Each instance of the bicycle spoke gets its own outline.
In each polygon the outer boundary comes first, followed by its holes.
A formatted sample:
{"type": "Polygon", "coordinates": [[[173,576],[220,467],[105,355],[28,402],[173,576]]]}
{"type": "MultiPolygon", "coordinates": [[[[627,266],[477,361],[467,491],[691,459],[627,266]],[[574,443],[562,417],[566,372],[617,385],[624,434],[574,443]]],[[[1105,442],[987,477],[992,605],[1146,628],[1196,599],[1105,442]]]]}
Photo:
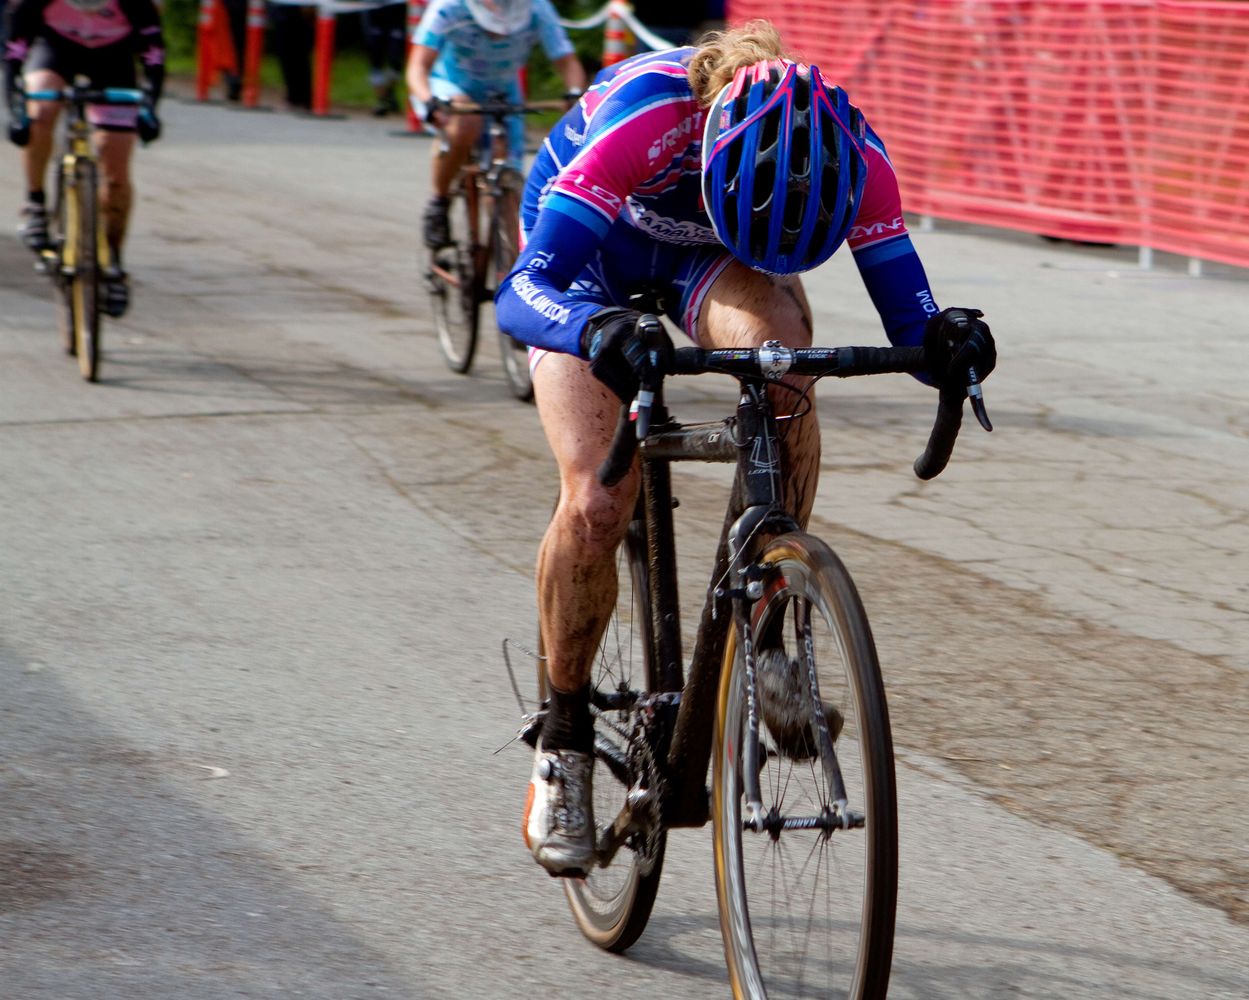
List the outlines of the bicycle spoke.
{"type": "MultiPolygon", "coordinates": [[[[617,607],[600,642],[592,685],[599,696],[595,713],[596,757],[593,784],[594,813],[600,843],[626,807],[626,797],[644,778],[654,790],[658,776],[646,771],[647,745],[638,726],[639,715],[633,696],[611,700],[602,696],[624,694],[645,695],[652,686],[654,672],[650,657],[648,624],[640,609],[648,607],[646,596],[648,582],[640,543],[632,535],[621,548],[617,564],[619,581],[617,607]]],[[[653,822],[645,823],[645,811],[653,807],[644,800],[640,807],[644,817],[633,814],[630,825],[642,821],[642,831],[628,833],[607,862],[591,870],[585,879],[565,880],[564,891],[580,930],[594,943],[611,951],[623,951],[635,941],[646,925],[658,887],[666,837],[658,821],[658,804],[655,800],[653,822]]]]}

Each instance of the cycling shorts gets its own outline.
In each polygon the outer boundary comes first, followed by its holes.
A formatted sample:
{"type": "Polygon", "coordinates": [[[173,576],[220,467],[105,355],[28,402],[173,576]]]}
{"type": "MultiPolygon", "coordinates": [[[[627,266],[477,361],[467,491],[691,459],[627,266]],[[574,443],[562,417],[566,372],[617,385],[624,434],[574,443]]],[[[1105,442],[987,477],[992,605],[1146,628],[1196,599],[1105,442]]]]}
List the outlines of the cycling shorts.
{"type": "MultiPolygon", "coordinates": [[[[24,63],[24,72],[46,70],[54,72],[67,83],[72,83],[76,76],[86,76],[94,88],[135,88],[137,79],[133,46],[129,41],[94,49],[40,36],[34,42],[24,63]]],[[[107,131],[134,132],[140,109],[134,105],[94,105],[87,106],[87,120],[95,127],[107,131]]]]}
{"type": "MultiPolygon", "coordinates": [[[[619,218],[611,227],[588,265],[575,279],[566,293],[569,298],[611,306],[637,307],[630,299],[633,295],[645,292],[657,294],[662,304],[662,311],[697,344],[698,319],[708,291],[734,258],[721,244],[681,245],[657,241],[619,218]]],[[[530,351],[530,367],[533,371],[547,351],[533,347],[530,351]]]]}
{"type": "MultiPolygon", "coordinates": [[[[488,92],[464,89],[451,81],[433,74],[428,82],[433,96],[446,101],[465,100],[481,103],[497,96],[497,89],[488,92]]],[[[523,163],[525,136],[525,125],[522,115],[512,115],[506,121],[507,137],[508,165],[514,169],[523,172],[523,163]]],[[[514,104],[520,104],[523,99],[518,87],[508,87],[504,92],[505,99],[514,104]]]]}

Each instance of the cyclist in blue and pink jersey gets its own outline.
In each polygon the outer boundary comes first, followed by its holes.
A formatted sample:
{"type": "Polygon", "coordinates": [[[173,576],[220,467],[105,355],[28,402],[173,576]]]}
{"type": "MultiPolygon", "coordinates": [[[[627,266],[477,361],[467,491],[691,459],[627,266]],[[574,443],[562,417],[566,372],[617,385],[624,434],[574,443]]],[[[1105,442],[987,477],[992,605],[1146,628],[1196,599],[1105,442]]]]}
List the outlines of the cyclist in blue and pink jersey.
{"type": "MultiPolygon", "coordinates": [[[[687,48],[638,56],[601,73],[580,101],[552,130],[531,170],[522,207],[523,250],[495,299],[500,328],[533,347],[534,397],[560,472],[560,497],[537,558],[538,601],[550,699],[535,757],[524,821],[525,840],[538,862],[554,875],[582,875],[593,864],[592,766],[593,728],[588,704],[590,670],[617,592],[614,555],[632,514],[639,484],[638,465],[615,487],[601,486],[595,473],[607,453],[621,403],[632,401],[648,360],[630,298],[644,292],[694,341],[706,347],[757,347],[770,339],[795,348],[811,342],[812,317],[797,273],[818,266],[846,241],[892,343],[926,347],[932,383],[951,389],[969,362],[986,375],[996,362],[992,336],[977,310],[938,309],[903,221],[897,180],[882,143],[841,90],[825,82],[817,68],[785,60],[775,28],[756,21],[687,48]]],[[[791,416],[782,445],[786,506],[800,524],[809,517],[818,475],[819,429],[813,408],[792,412],[805,379],[789,379],[770,394],[774,413],[791,416]]],[[[759,655],[760,697],[765,701],[798,672],[780,650],[762,649],[759,655]]]]}
{"type": "MultiPolygon", "coordinates": [[[[583,93],[586,75],[549,0],[432,0],[415,31],[406,76],[412,104],[418,117],[441,130],[443,141],[435,150],[432,168],[432,196],[424,215],[424,241],[434,249],[449,243],[448,221],[449,191],[458,171],[471,157],[484,127],[480,115],[449,115],[443,110],[451,103],[480,103],[492,97],[519,104],[523,98],[518,77],[534,46],[540,43],[565,84],[566,96],[571,100],[583,93]]],[[[523,159],[524,123],[518,115],[508,120],[509,157],[518,170],[523,159]]]]}
{"type": "Polygon", "coordinates": [[[142,66],[148,98],[144,106],[90,106],[87,111],[100,164],[100,206],[114,262],[104,277],[104,309],[112,316],[121,316],[129,303],[129,288],[121,254],[133,198],[130,165],[136,131],[145,143],[159,137],[160,123],[155,111],[164,80],[164,46],[159,13],[151,0],[12,0],[8,10],[8,30],[5,51],[6,83],[10,113],[9,138],[23,147],[28,192],[20,231],[26,244],[37,251],[48,245],[48,229],[44,187],[47,165],[51,156],[59,104],[48,102],[25,102],[25,92],[61,88],[81,74],[96,88],[134,88],[136,80],[136,59],[142,66]]]}

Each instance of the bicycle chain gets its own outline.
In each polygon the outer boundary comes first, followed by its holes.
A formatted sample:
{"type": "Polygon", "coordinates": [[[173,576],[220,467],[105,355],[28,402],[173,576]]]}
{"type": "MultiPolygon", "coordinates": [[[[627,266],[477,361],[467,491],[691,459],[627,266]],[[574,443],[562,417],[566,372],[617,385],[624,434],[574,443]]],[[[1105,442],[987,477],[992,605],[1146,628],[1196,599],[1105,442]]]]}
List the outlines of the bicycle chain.
{"type": "Polygon", "coordinates": [[[636,762],[638,772],[644,786],[652,791],[652,795],[645,811],[644,832],[641,836],[644,850],[634,852],[638,855],[640,873],[644,876],[650,874],[657,860],[663,830],[662,819],[662,804],[666,790],[664,781],[654,756],[652,741],[646,731],[646,726],[641,714],[637,713],[634,717],[635,738],[630,741],[631,750],[630,755],[631,763],[636,762]]]}
{"type": "Polygon", "coordinates": [[[626,731],[625,727],[603,714],[598,715],[600,724],[606,724],[624,743],[632,790],[637,784],[654,792],[642,818],[643,832],[629,837],[629,844],[638,860],[640,875],[649,875],[657,861],[662,831],[662,803],[665,790],[665,784],[655,758],[651,739],[647,732],[647,724],[642,712],[635,708],[629,714],[630,728],[626,731]]]}

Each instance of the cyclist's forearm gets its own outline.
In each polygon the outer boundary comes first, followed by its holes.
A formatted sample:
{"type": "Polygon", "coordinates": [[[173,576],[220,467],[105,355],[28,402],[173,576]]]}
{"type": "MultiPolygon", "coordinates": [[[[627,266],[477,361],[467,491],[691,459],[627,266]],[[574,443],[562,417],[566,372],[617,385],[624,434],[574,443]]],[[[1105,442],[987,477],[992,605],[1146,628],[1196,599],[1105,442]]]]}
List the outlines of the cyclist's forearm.
{"type": "Polygon", "coordinates": [[[143,70],[151,103],[154,107],[162,96],[165,77],[165,68],[162,62],[158,65],[149,65],[145,64],[143,70]]]}
{"type": "Polygon", "coordinates": [[[123,10],[134,26],[133,44],[135,54],[141,64],[147,91],[154,106],[164,90],[166,52],[160,15],[152,0],[123,0],[123,10]]]}
{"type": "Polygon", "coordinates": [[[566,92],[582,92],[586,89],[587,79],[584,69],[578,57],[573,53],[556,60],[553,66],[560,75],[564,83],[566,92]]]}
{"type": "Polygon", "coordinates": [[[4,81],[5,87],[4,96],[7,105],[11,108],[15,100],[21,92],[21,76],[23,64],[22,60],[6,59],[4,67],[4,81]]]}
{"type": "Polygon", "coordinates": [[[540,270],[525,267],[514,271],[501,285],[496,297],[496,317],[500,329],[527,345],[562,353],[580,355],[581,334],[589,318],[602,309],[602,305],[568,297],[558,288],[547,281],[540,270]]]}
{"type": "Polygon", "coordinates": [[[423,105],[428,104],[433,95],[430,85],[430,73],[438,55],[437,50],[421,45],[414,45],[406,67],[405,78],[411,97],[423,105]]]}
{"type": "Polygon", "coordinates": [[[549,200],[538,216],[515,268],[501,284],[496,297],[496,315],[501,329],[526,344],[563,353],[580,354],[581,333],[588,318],[602,308],[602,304],[569,297],[566,292],[574,279],[585,267],[602,240],[594,231],[571,217],[550,207],[549,200]]]}
{"type": "Polygon", "coordinates": [[[925,271],[908,235],[903,234],[897,238],[874,244],[854,252],[855,259],[868,292],[880,316],[886,333],[891,343],[898,346],[916,346],[922,343],[926,319],[937,312],[938,308],[929,286],[925,271]]]}

